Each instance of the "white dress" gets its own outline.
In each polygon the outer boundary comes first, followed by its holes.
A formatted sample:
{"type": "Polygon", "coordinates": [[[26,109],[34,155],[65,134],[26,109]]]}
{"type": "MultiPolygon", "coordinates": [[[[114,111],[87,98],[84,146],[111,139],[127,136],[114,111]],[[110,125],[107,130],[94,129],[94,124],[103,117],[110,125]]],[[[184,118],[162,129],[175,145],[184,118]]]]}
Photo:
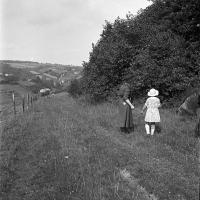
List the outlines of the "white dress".
{"type": "Polygon", "coordinates": [[[145,117],[145,122],[160,122],[160,116],[158,108],[160,107],[160,102],[159,98],[155,97],[150,97],[146,100],[145,104],[147,108],[146,114],[145,117]]]}

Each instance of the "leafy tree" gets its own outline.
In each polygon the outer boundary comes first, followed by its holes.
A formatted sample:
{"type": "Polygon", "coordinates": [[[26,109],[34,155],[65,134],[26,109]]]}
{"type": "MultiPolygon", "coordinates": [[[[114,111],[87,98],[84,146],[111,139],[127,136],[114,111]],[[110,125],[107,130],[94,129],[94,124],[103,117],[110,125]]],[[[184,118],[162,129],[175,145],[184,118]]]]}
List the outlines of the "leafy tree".
{"type": "Polygon", "coordinates": [[[82,83],[85,93],[89,94],[93,97],[105,99],[115,92],[123,80],[128,81],[132,87],[134,95],[140,95],[145,93],[151,87],[155,87],[160,90],[161,95],[167,99],[178,96],[189,86],[197,86],[200,82],[200,41],[199,37],[200,23],[200,2],[195,0],[154,0],[151,6],[139,12],[136,17],[131,14],[127,14],[126,19],[117,18],[114,23],[106,22],[99,40],[93,47],[90,56],[89,62],[83,64],[84,68],[82,83]]]}

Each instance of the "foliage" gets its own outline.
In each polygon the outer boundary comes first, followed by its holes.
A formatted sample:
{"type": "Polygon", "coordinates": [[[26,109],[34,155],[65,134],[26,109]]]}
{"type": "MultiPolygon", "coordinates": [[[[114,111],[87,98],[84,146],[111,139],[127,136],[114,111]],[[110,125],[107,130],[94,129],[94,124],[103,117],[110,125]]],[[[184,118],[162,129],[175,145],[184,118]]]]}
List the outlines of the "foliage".
{"type": "Polygon", "coordinates": [[[67,90],[72,97],[77,97],[81,95],[82,93],[82,89],[80,83],[80,81],[76,79],[75,79],[71,81],[70,85],[69,85],[67,90]]]}
{"type": "Polygon", "coordinates": [[[146,90],[152,87],[156,87],[165,99],[170,99],[178,96],[190,86],[197,86],[200,82],[200,42],[199,35],[200,25],[199,21],[200,17],[200,1],[191,0],[154,0],[152,5],[143,10],[135,17],[129,13],[125,19],[117,18],[114,23],[106,22],[99,40],[96,44],[92,46],[92,51],[90,54],[89,62],[84,63],[83,79],[84,91],[94,97],[105,99],[109,97],[119,86],[124,80],[129,82],[132,87],[134,96],[146,94],[146,90]]]}

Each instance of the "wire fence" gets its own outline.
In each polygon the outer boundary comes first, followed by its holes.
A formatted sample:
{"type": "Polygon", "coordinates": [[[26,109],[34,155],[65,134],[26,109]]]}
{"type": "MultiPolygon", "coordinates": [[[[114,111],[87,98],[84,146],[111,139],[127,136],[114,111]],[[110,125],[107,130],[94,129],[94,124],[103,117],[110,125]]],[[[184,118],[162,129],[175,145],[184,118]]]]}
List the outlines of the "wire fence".
{"type": "Polygon", "coordinates": [[[35,94],[29,93],[22,95],[20,95],[16,92],[12,90],[0,90],[1,101],[0,108],[0,128],[1,128],[6,125],[9,120],[17,115],[22,114],[28,110],[32,109],[34,105],[34,103],[38,100],[40,96],[39,94],[35,94]]]}

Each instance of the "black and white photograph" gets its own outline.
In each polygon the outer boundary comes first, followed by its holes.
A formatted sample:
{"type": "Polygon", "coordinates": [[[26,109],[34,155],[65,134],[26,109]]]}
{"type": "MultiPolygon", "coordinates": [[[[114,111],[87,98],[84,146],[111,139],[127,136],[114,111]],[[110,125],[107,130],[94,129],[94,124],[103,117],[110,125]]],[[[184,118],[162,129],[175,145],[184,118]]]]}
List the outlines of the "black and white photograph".
{"type": "Polygon", "coordinates": [[[200,200],[200,0],[0,0],[0,200],[200,200]]]}

